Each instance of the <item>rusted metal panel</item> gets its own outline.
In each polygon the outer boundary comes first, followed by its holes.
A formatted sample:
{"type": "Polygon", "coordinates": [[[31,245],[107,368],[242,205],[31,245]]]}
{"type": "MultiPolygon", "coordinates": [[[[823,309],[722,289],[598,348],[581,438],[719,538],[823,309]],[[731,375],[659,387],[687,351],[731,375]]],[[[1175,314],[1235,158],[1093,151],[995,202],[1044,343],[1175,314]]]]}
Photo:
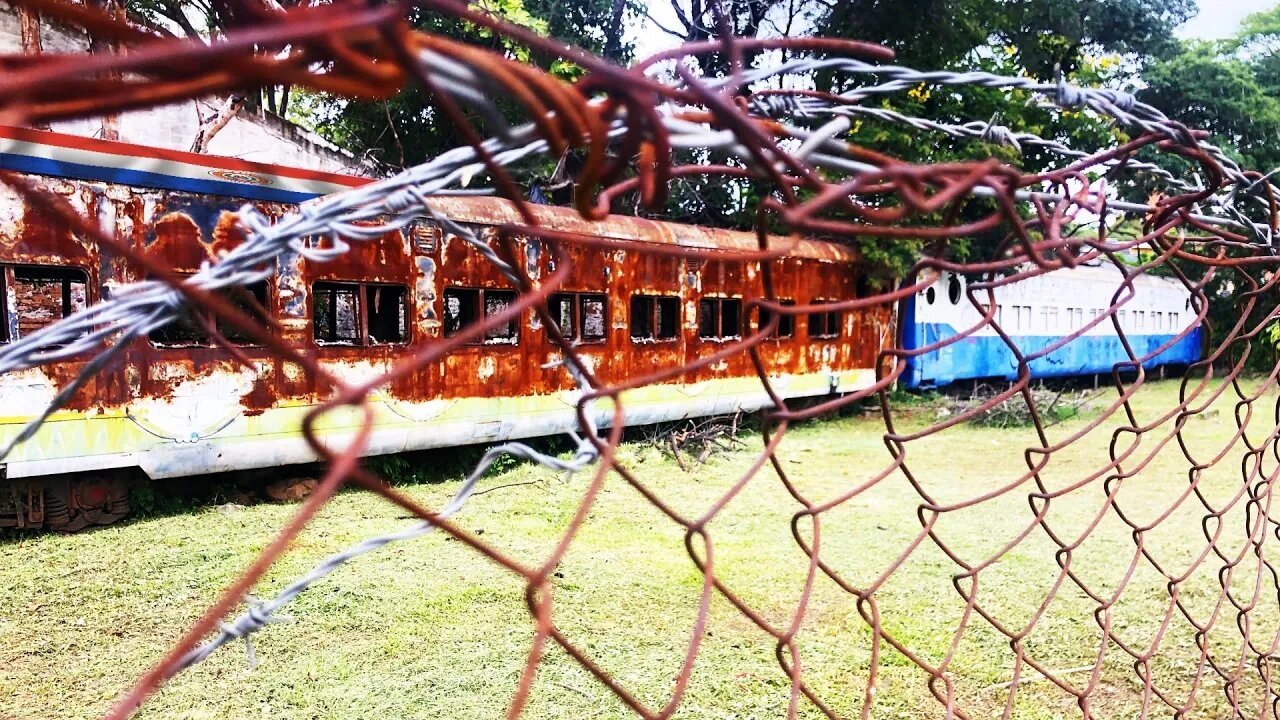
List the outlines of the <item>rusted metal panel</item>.
{"type": "MultiPolygon", "coordinates": [[[[588,223],[567,209],[535,207],[539,223],[559,233],[556,238],[515,238],[513,262],[540,283],[564,270],[567,276],[557,291],[605,295],[604,339],[578,345],[585,364],[609,384],[703,358],[735,341],[699,339],[699,300],[704,297],[752,299],[764,295],[764,267],[770,268],[776,297],[800,304],[854,297],[862,271],[855,251],[821,242],[800,242],[790,256],[768,260],[741,260],[731,253],[757,249],[756,236],[621,217],[588,223]],[[629,302],[634,295],[679,298],[679,336],[670,341],[631,339],[629,302]],[[709,257],[676,257],[672,246],[696,248],[709,257]],[[604,237],[613,245],[592,244],[604,237]]],[[[484,290],[503,303],[513,283],[472,245],[425,220],[405,232],[389,232],[371,241],[352,241],[350,251],[326,263],[290,259],[278,264],[261,300],[283,341],[314,354],[328,370],[347,380],[376,379],[399,360],[444,337],[445,297],[450,288],[484,290]],[[317,283],[349,283],[371,301],[382,289],[403,301],[403,343],[381,343],[371,334],[349,344],[316,342],[317,283]]],[[[117,361],[79,390],[66,408],[82,417],[120,417],[112,432],[153,442],[143,448],[155,473],[173,475],[254,462],[245,447],[262,457],[292,458],[298,453],[267,441],[233,450],[208,445],[206,440],[288,433],[296,440],[298,415],[288,408],[306,408],[328,398],[331,387],[254,345],[240,348],[248,366],[211,344],[170,348],[143,337],[126,348],[117,361]]],[[[468,413],[452,403],[479,398],[552,398],[558,414],[533,417],[497,431],[503,436],[562,425],[576,388],[565,368],[543,366],[558,355],[546,327],[529,313],[515,327],[515,342],[466,346],[417,373],[409,374],[379,391],[389,412],[378,438],[380,453],[415,444],[396,423],[428,422],[444,411],[463,424],[468,413]]],[[[179,273],[191,273],[245,241],[233,215],[241,203],[223,197],[30,177],[141,251],[179,273]]],[[[88,280],[75,306],[96,301],[124,283],[145,279],[138,269],[23,206],[12,194],[0,194],[0,259],[5,267],[58,266],[78,268],[88,280]]],[[[767,340],[759,349],[767,371],[777,377],[872,368],[878,348],[889,338],[889,307],[844,314],[839,337],[815,342],[806,337],[805,316],[796,317],[794,337],[767,340]]],[[[637,407],[635,421],[759,405],[764,397],[718,396],[708,382],[755,376],[746,352],[670,380],[684,399],[678,408],[637,407]]],[[[492,249],[503,250],[497,228],[521,221],[511,204],[488,198],[450,198],[432,201],[432,210],[479,230],[492,249]]],[[[48,316],[15,317],[20,333],[66,310],[54,307],[53,286],[24,290],[9,277],[7,307],[42,302],[48,316]]],[[[78,375],[88,357],[41,369],[34,385],[46,400],[78,375]]],[[[371,327],[377,308],[364,307],[349,322],[371,327]]],[[[264,215],[275,218],[292,208],[284,205],[258,204],[264,215]]],[[[788,247],[790,239],[772,238],[771,246],[788,247]]],[[[51,464],[48,453],[33,460],[51,464]]],[[[521,413],[518,404],[502,412],[521,413]]]]}

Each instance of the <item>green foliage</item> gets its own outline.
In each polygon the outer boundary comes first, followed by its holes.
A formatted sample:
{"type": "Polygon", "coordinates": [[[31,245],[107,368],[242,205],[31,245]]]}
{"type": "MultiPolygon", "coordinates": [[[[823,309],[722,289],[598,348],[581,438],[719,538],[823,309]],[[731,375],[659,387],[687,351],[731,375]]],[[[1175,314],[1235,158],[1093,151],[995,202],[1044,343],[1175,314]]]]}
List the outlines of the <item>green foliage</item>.
{"type": "MultiPolygon", "coordinates": [[[[1048,78],[1060,67],[1073,83],[1117,87],[1133,79],[1149,55],[1165,55],[1173,50],[1172,31],[1195,8],[1191,0],[1160,2],[1153,0],[1025,0],[925,0],[921,2],[885,2],[881,0],[854,0],[831,4],[814,19],[815,34],[880,42],[896,51],[898,64],[930,69],[957,68],[1048,78]]],[[[901,95],[880,99],[881,107],[911,116],[958,124],[988,117],[1015,131],[1031,133],[1082,148],[1106,147],[1130,139],[1106,120],[1089,113],[1050,109],[1025,92],[967,87],[961,93],[922,84],[901,95]]],[[[994,156],[1031,172],[1059,164],[1061,158],[1033,148],[1016,149],[981,142],[951,140],[937,134],[906,129],[895,123],[866,119],[855,124],[847,136],[850,141],[911,162],[930,163],[980,160],[994,156]]],[[[773,190],[753,180],[686,179],[675,183],[663,217],[744,228],[753,225],[755,201],[773,190]]],[[[901,276],[922,253],[942,253],[958,261],[991,257],[1008,230],[999,228],[983,235],[954,238],[934,248],[919,240],[860,238],[853,239],[879,278],[901,276]]],[[[964,223],[991,213],[991,201],[973,199],[960,208],[953,222],[964,223]]],[[[817,89],[837,92],[851,89],[852,79],[821,73],[812,79],[817,89]]],[[[938,225],[941,215],[908,218],[903,224],[938,225]]],[[[688,159],[713,162],[717,159],[688,153],[688,159]]],[[[892,206],[892,197],[879,201],[892,206]]]]}
{"type": "Polygon", "coordinates": [[[1057,68],[1070,74],[1082,68],[1089,53],[1114,52],[1137,55],[1158,55],[1171,49],[1173,29],[1195,12],[1193,0],[922,0],[918,2],[885,2],[881,0],[847,0],[834,5],[830,13],[819,23],[818,34],[881,42],[896,51],[898,63],[919,67],[952,67],[969,62],[988,49],[1009,47],[1019,66],[1035,77],[1051,77],[1057,68]]]}
{"type": "Polygon", "coordinates": [[[1245,167],[1267,169],[1280,165],[1280,146],[1275,141],[1280,135],[1280,99],[1265,87],[1258,74],[1260,57],[1246,58],[1232,51],[1232,44],[1188,42],[1172,57],[1154,64],[1143,76],[1148,86],[1140,94],[1140,99],[1161,109],[1189,126],[1212,132],[1214,142],[1245,167]]]}
{"type": "MultiPolygon", "coordinates": [[[[454,123],[449,122],[430,96],[414,84],[386,101],[344,100],[309,94],[295,101],[295,119],[311,127],[330,140],[393,170],[418,164],[467,141],[454,123]]],[[[472,6],[530,30],[625,62],[632,51],[621,35],[622,22],[636,12],[636,0],[572,0],[566,3],[549,0],[481,0],[472,6]]],[[[453,19],[414,7],[408,11],[409,22],[416,28],[456,39],[547,70],[562,78],[575,79],[583,74],[582,68],[563,59],[539,53],[474,24],[453,19]]],[[[499,103],[508,122],[526,122],[512,103],[499,103]]],[[[468,114],[468,120],[486,136],[496,132],[481,116],[468,114]]],[[[550,168],[546,164],[530,168],[526,175],[546,175],[550,168]]]]}
{"type": "Polygon", "coordinates": [[[133,517],[153,517],[169,515],[187,510],[193,505],[191,497],[184,491],[182,484],[175,482],[164,482],[158,483],[142,477],[133,481],[129,487],[129,499],[133,517]]]}

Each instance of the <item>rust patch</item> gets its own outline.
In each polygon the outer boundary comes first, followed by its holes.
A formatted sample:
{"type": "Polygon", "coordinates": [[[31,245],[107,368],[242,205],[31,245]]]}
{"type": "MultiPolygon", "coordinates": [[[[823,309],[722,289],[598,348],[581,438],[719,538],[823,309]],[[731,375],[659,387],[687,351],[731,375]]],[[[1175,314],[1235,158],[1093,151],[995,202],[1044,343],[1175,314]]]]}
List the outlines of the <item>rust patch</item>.
{"type": "MultiPolygon", "coordinates": [[[[664,224],[632,217],[586,222],[567,209],[534,207],[540,222],[564,234],[558,238],[517,238],[513,261],[540,282],[570,265],[559,292],[604,296],[603,312],[592,306],[592,336],[579,350],[605,382],[615,382],[708,356],[733,340],[705,341],[697,337],[701,297],[748,298],[762,296],[766,266],[772,273],[776,296],[799,304],[855,297],[861,275],[857,255],[847,248],[822,242],[800,242],[792,256],[766,261],[679,257],[663,250],[673,246],[701,248],[715,253],[756,249],[755,235],[664,224]],[[678,337],[671,340],[632,340],[629,308],[633,295],[678,298],[678,337]]],[[[496,291],[476,312],[496,312],[513,284],[471,245],[421,220],[408,233],[389,232],[369,241],[350,240],[350,251],[328,263],[290,261],[278,266],[263,304],[283,342],[305,349],[341,376],[362,377],[384,371],[401,358],[443,338],[444,297],[448,288],[496,291]],[[363,333],[355,344],[317,344],[315,283],[358,283],[361,301],[350,321],[363,333]],[[406,342],[392,344],[397,323],[403,323],[406,342]]],[[[123,405],[143,399],[173,399],[175,386],[233,375],[241,377],[238,401],[244,415],[256,415],[282,402],[313,403],[328,397],[333,389],[255,346],[240,347],[237,354],[252,365],[252,383],[245,381],[246,367],[225,350],[214,346],[164,348],[141,338],[126,349],[116,364],[90,381],[71,403],[73,410],[123,405]]],[[[138,248],[180,272],[191,272],[246,240],[232,213],[239,204],[225,198],[47,180],[138,248]]],[[[558,354],[546,327],[531,319],[513,324],[513,341],[465,346],[434,365],[396,380],[384,392],[398,400],[417,402],[458,397],[545,394],[574,389],[566,370],[542,366],[558,354]]],[[[0,199],[0,212],[17,220],[15,234],[0,234],[0,260],[10,265],[75,265],[86,273],[85,303],[139,277],[127,264],[80,242],[68,232],[0,199]]],[[[884,306],[841,320],[841,336],[817,342],[807,338],[805,316],[795,317],[793,337],[767,340],[760,352],[771,375],[872,367],[892,312],[884,306]]],[[[448,198],[432,202],[433,209],[480,230],[491,247],[499,248],[498,227],[520,221],[510,203],[489,198],[448,198]]],[[[55,307],[52,284],[10,295],[41,310],[19,319],[19,333],[49,321],[55,307]]],[[[674,381],[690,382],[753,374],[749,355],[739,352],[722,363],[690,371],[674,381]]],[[[50,381],[62,388],[76,377],[83,362],[68,362],[49,370],[50,381]]],[[[291,208],[272,203],[259,208],[272,218],[291,208]]],[[[744,306],[743,333],[756,327],[744,306]]]]}

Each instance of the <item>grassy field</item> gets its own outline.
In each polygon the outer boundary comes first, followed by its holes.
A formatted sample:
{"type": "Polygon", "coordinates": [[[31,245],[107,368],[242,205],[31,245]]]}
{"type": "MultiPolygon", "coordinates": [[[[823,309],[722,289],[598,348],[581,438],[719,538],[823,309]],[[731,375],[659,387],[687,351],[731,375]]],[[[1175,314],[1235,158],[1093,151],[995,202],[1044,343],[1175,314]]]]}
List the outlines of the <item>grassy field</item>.
{"type": "MultiPolygon", "coordinates": [[[[519,579],[439,533],[377,551],[334,573],[287,608],[292,619],[255,635],[258,669],[247,669],[242,642],[228,646],[158,691],[140,713],[147,718],[489,718],[503,716],[528,650],[533,628],[519,579]]],[[[0,718],[86,718],[101,715],[256,555],[296,507],[263,503],[245,508],[202,508],[69,536],[9,537],[0,544],[0,718]]],[[[555,618],[563,630],[651,708],[666,701],[688,641],[702,578],[684,550],[683,532],[616,476],[611,478],[556,575],[555,618]]],[[[886,571],[921,532],[921,489],[944,507],[1007,486],[1028,472],[1024,450],[1039,445],[1030,429],[983,429],[961,424],[933,437],[907,442],[907,464],[919,490],[899,471],[822,515],[821,558],[852,585],[865,587],[886,571]]],[[[882,627],[929,664],[954,651],[948,670],[958,705],[978,717],[1000,717],[1008,700],[1015,655],[1006,636],[975,614],[957,635],[966,604],[953,583],[961,567],[927,537],[875,592],[882,627]]],[[[772,623],[785,625],[803,590],[807,559],[790,533],[798,504],[767,469],[709,525],[719,575],[772,623]]],[[[1146,470],[1109,486],[1100,478],[1053,499],[1045,519],[1060,537],[1075,538],[1103,511],[1108,486],[1132,523],[1155,525],[1142,533],[1143,544],[1170,574],[1185,572],[1206,548],[1203,505],[1187,492],[1189,463],[1176,445],[1166,445],[1146,470]]],[[[708,633],[678,718],[784,717],[790,685],[776,662],[773,640],[717,596],[708,633]]],[[[1137,717],[1144,702],[1143,684],[1130,657],[1112,642],[1102,643],[1094,602],[1068,580],[1021,643],[1027,655],[1083,688],[1102,645],[1106,652],[1090,703],[1096,717],[1137,717]]],[[[564,481],[545,470],[519,465],[484,480],[486,488],[524,482],[473,498],[458,520],[486,541],[531,564],[551,551],[576,507],[589,476],[564,481]]],[[[1101,596],[1124,589],[1108,612],[1116,634],[1133,647],[1151,646],[1170,610],[1168,583],[1147,558],[1135,558],[1134,532],[1111,509],[1071,555],[1071,568],[1101,596]]],[[[798,637],[805,678],[836,713],[861,713],[874,638],[853,597],[820,576],[798,637]]],[[[890,461],[878,412],[806,425],[790,432],[779,455],[799,491],[816,500],[834,499],[879,473],[890,461]]],[[[978,605],[1011,630],[1030,621],[1059,577],[1058,545],[1038,526],[977,575],[978,605]]],[[[400,511],[367,494],[347,491],[333,500],[256,591],[265,598],[332,551],[408,524],[400,511]]],[[[1031,480],[981,502],[939,514],[936,536],[964,562],[984,562],[1033,524],[1031,480]]],[[[632,443],[619,454],[661,498],[690,515],[711,505],[750,465],[753,451],[721,455],[689,474],[651,447],[632,443]]],[[[564,653],[553,649],[542,663],[526,718],[608,718],[628,716],[621,702],[564,653]]],[[[1199,484],[1206,501],[1224,508],[1241,490],[1242,441],[1233,441],[1236,398],[1231,391],[1205,417],[1190,419],[1182,435],[1190,453],[1203,463],[1230,446],[1226,458],[1204,472],[1199,484]]],[[[944,709],[927,690],[928,675],[894,649],[882,644],[872,718],[943,717],[944,709]]],[[[1195,675],[1199,655],[1193,627],[1175,610],[1148,667],[1156,686],[1183,701],[1195,675]]],[[[1051,457],[1039,479],[1052,492],[1080,483],[1104,465],[1121,415],[1051,457]]],[[[1079,717],[1075,698],[1026,670],[1013,700],[1015,718],[1079,717]]],[[[1204,623],[1219,600],[1221,561],[1211,554],[1177,589],[1195,618],[1204,623]]],[[[1228,604],[1207,637],[1215,656],[1234,666],[1242,651],[1236,611],[1228,604]]],[[[1251,636],[1269,645],[1280,621],[1271,575],[1249,620],[1251,636]]],[[[1134,405],[1140,422],[1152,422],[1175,403],[1179,385],[1167,382],[1145,386],[1134,405]]],[[[1223,513],[1219,550],[1230,557],[1246,548],[1244,500],[1223,513]]],[[[1221,718],[1228,712],[1220,681],[1206,676],[1188,717],[1221,718]]],[[[441,506],[457,489],[460,477],[441,475],[437,481],[402,488],[427,506],[441,506]]],[[[1260,444],[1274,426],[1275,396],[1255,404],[1248,440],[1260,444]]],[[[1243,603],[1254,595],[1259,560],[1247,553],[1230,586],[1243,603]]],[[[1247,715],[1259,713],[1258,679],[1246,669],[1240,688],[1247,715]]],[[[933,407],[901,413],[901,431],[938,421],[933,407]]],[[[1084,416],[1050,428],[1053,442],[1085,427],[1084,416]]],[[[1142,439],[1135,456],[1152,453],[1162,431],[1142,439]]],[[[1151,698],[1153,716],[1173,715],[1151,698]]],[[[1129,433],[1118,434],[1120,452],[1133,441],[1129,433]]],[[[1274,456],[1267,456],[1263,476],[1276,470],[1274,456]]]]}

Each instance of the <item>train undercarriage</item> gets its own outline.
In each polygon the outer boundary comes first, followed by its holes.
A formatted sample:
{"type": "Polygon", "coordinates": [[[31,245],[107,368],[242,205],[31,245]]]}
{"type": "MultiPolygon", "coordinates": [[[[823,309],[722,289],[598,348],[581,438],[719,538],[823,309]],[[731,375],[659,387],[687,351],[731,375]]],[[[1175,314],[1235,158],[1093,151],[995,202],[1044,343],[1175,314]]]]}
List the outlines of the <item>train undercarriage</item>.
{"type": "Polygon", "coordinates": [[[128,472],[118,470],[40,478],[0,479],[0,528],[41,528],[63,532],[74,532],[93,525],[108,525],[121,519],[130,513],[128,472]]]}

